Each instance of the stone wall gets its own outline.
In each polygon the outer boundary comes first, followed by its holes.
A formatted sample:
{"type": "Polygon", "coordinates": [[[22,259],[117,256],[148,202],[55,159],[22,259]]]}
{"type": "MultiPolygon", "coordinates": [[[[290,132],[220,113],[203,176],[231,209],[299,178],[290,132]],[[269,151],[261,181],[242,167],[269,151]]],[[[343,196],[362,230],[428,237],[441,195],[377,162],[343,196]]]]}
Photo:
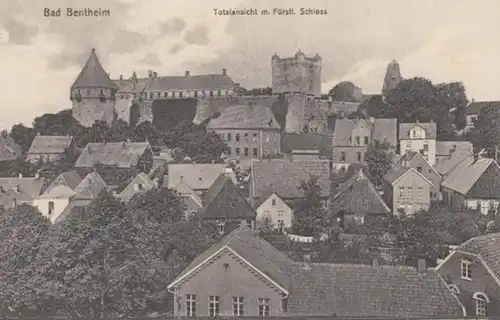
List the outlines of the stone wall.
{"type": "Polygon", "coordinates": [[[102,102],[97,98],[87,98],[80,101],[73,100],[72,116],[82,125],[86,127],[91,127],[96,120],[102,120],[110,123],[114,120],[115,116],[115,101],[109,99],[102,102]]]}

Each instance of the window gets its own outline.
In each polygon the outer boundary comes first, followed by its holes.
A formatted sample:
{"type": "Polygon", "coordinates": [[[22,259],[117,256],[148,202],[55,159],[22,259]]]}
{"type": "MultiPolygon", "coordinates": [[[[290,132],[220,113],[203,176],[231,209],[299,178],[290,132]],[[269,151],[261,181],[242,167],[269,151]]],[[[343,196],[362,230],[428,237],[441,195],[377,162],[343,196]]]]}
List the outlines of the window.
{"type": "Polygon", "coordinates": [[[487,303],[489,303],[489,299],[488,298],[485,294],[481,293],[475,293],[473,296],[474,300],[475,298],[476,310],[476,315],[479,316],[486,316],[487,314],[487,303]]]}
{"type": "Polygon", "coordinates": [[[244,149],[244,155],[247,156],[249,155],[249,150],[246,146],[244,149]]]}
{"type": "Polygon", "coordinates": [[[219,316],[220,312],[220,297],[218,296],[209,296],[209,315],[212,316],[219,316]]]}
{"type": "Polygon", "coordinates": [[[240,148],[236,148],[235,151],[237,156],[241,155],[240,154],[240,148]]]}
{"type": "Polygon", "coordinates": [[[231,155],[232,151],[232,148],[228,148],[227,150],[227,154],[230,155],[231,155]]]}
{"type": "Polygon", "coordinates": [[[270,141],[270,137],[269,133],[266,133],[266,138],[265,139],[267,143],[270,141]]]}
{"type": "Polygon", "coordinates": [[[346,156],[345,152],[341,152],[341,154],[340,161],[345,162],[346,160],[346,156]]]}
{"type": "Polygon", "coordinates": [[[369,144],[369,138],[370,137],[366,136],[364,138],[364,144],[367,145],[369,144]]]}
{"type": "Polygon", "coordinates": [[[362,161],[362,156],[361,152],[357,152],[357,161],[360,162],[362,161]]]}
{"type": "Polygon", "coordinates": [[[236,142],[239,142],[240,140],[240,134],[238,133],[236,133],[236,139],[235,137],[236,142]]]}
{"type": "Polygon", "coordinates": [[[54,212],[54,201],[49,201],[48,204],[48,215],[52,215],[54,212]]]}
{"type": "Polygon", "coordinates": [[[248,133],[244,133],[244,141],[247,142],[248,142],[248,133]]]}
{"type": "Polygon", "coordinates": [[[272,199],[272,206],[275,206],[276,204],[276,199],[272,199]]]}
{"type": "Polygon", "coordinates": [[[259,316],[263,316],[265,317],[269,316],[270,306],[270,299],[268,298],[259,298],[258,301],[258,308],[259,316]]]}
{"type": "Polygon", "coordinates": [[[471,280],[471,272],[472,262],[469,260],[464,259],[464,260],[461,261],[461,277],[462,279],[471,280]]]}
{"type": "Polygon", "coordinates": [[[142,191],[143,189],[143,185],[142,184],[138,184],[137,187],[138,191],[142,191]]]}
{"type": "Polygon", "coordinates": [[[399,198],[404,198],[404,187],[400,187],[399,190],[399,198]]]}
{"type": "Polygon", "coordinates": [[[357,136],[356,135],[355,140],[356,145],[360,145],[360,138],[361,137],[357,136]]]}
{"type": "Polygon", "coordinates": [[[280,210],[278,213],[278,217],[283,217],[284,215],[284,211],[280,210]]]}
{"type": "Polygon", "coordinates": [[[408,199],[412,199],[412,187],[408,187],[407,190],[407,197],[408,199]]]}
{"type": "Polygon", "coordinates": [[[227,141],[231,141],[232,139],[231,133],[228,133],[227,136],[227,141]]]}
{"type": "Polygon", "coordinates": [[[257,134],[255,133],[253,133],[253,142],[256,142],[257,140],[257,134]]]}
{"type": "Polygon", "coordinates": [[[284,221],[283,220],[279,220],[277,221],[278,223],[278,228],[279,232],[283,232],[284,225],[284,221]]]}
{"type": "Polygon", "coordinates": [[[354,222],[357,224],[363,224],[364,222],[364,216],[361,214],[357,214],[359,213],[355,214],[354,215],[354,222]]]}
{"type": "Polygon", "coordinates": [[[196,315],[196,295],[194,294],[186,294],[186,316],[191,317],[195,317],[196,315]]]}
{"type": "Polygon", "coordinates": [[[481,200],[481,213],[484,213],[482,214],[487,215],[489,210],[489,201],[485,200],[481,200]]]}
{"type": "Polygon", "coordinates": [[[218,230],[220,234],[224,234],[225,225],[224,221],[219,221],[218,224],[218,230]]]}
{"type": "Polygon", "coordinates": [[[422,199],[423,195],[423,189],[422,187],[418,187],[417,190],[417,197],[418,199],[422,199]]]}
{"type": "Polygon", "coordinates": [[[236,316],[243,316],[244,314],[243,308],[244,304],[243,305],[244,298],[242,297],[233,297],[233,315],[236,316]]]}
{"type": "Polygon", "coordinates": [[[425,152],[429,151],[429,147],[428,143],[424,143],[423,148],[424,152],[425,152]]]}
{"type": "Polygon", "coordinates": [[[422,173],[422,166],[418,166],[417,169],[418,172],[421,173],[422,173]]]}
{"type": "Polygon", "coordinates": [[[406,144],[406,148],[407,150],[411,150],[411,141],[407,141],[406,144]]]}
{"type": "Polygon", "coordinates": [[[253,148],[252,152],[253,156],[257,156],[258,155],[258,151],[257,148],[253,148]]]}

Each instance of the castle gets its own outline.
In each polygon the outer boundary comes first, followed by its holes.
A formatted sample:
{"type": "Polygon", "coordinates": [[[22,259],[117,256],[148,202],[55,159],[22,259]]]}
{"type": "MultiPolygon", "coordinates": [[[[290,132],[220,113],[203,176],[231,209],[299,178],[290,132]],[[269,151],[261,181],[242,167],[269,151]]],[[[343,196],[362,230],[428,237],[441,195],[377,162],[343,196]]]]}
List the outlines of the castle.
{"type": "MultiPolygon", "coordinates": [[[[273,94],[268,96],[242,96],[240,85],[232,80],[224,68],[220,74],[191,75],[187,70],[183,76],[161,76],[150,69],[146,78],[138,78],[135,72],[127,80],[122,77],[112,80],[101,64],[94,49],[92,49],[89,57],[72,86],[70,92],[73,117],[83,125],[89,127],[98,119],[109,123],[116,119],[121,119],[134,125],[146,121],[164,121],[160,119],[154,119],[154,106],[159,104],[168,109],[170,102],[176,102],[176,105],[195,101],[196,107],[193,122],[199,124],[218,112],[223,112],[226,107],[236,104],[247,104],[251,101],[268,107],[272,109],[285,132],[292,133],[299,133],[304,131],[323,132],[327,130],[327,120],[329,116],[354,112],[359,104],[333,101],[321,98],[321,58],[318,53],[313,58],[306,57],[300,50],[291,58],[280,58],[276,53],[271,58],[273,94]]],[[[401,79],[398,64],[394,61],[389,65],[383,88],[383,92],[397,84],[401,79]]]]}

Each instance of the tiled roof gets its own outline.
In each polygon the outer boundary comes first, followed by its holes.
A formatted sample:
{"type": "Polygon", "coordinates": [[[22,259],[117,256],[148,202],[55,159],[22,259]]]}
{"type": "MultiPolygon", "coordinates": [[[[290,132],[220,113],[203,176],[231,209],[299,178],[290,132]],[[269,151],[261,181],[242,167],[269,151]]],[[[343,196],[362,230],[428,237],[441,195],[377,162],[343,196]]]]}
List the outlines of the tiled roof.
{"type": "Polygon", "coordinates": [[[175,189],[180,185],[186,185],[195,190],[204,189],[209,189],[220,174],[224,172],[226,165],[224,164],[169,164],[168,167],[167,188],[175,189]]]}
{"type": "Polygon", "coordinates": [[[500,107],[500,101],[480,101],[476,102],[473,102],[469,104],[465,110],[465,115],[478,115],[482,109],[488,106],[500,107]]]}
{"type": "MultiPolygon", "coordinates": [[[[268,199],[275,193],[278,198],[280,196],[275,192],[271,190],[267,190],[266,192],[261,195],[253,205],[254,208],[257,209],[268,199]]],[[[283,200],[282,198],[281,200],[283,200]]]]}
{"type": "Polygon", "coordinates": [[[77,195],[73,198],[76,200],[91,200],[97,197],[101,191],[107,188],[106,184],[99,174],[97,172],[93,172],[88,174],[74,190],[77,195]]]}
{"type": "Polygon", "coordinates": [[[434,166],[437,172],[441,174],[442,175],[447,175],[458,165],[467,158],[472,156],[472,153],[458,150],[457,151],[452,153],[450,157],[437,158],[437,162],[434,166]]]}
{"type": "Polygon", "coordinates": [[[68,199],[72,197],[77,194],[70,187],[63,185],[57,185],[53,187],[48,191],[45,192],[40,196],[36,198],[40,199],[68,199]]]}
{"type": "Polygon", "coordinates": [[[69,148],[72,141],[72,136],[47,136],[37,135],[33,140],[29,150],[28,149],[28,154],[61,154],[65,152],[67,148],[69,148]]]}
{"type": "Polygon", "coordinates": [[[150,190],[156,186],[155,182],[150,179],[145,173],[141,172],[135,177],[130,182],[121,192],[119,196],[122,201],[128,201],[135,195],[137,191],[134,190],[134,185],[137,184],[142,184],[145,191],[146,190],[150,190]]]}
{"type": "Polygon", "coordinates": [[[384,175],[383,179],[392,185],[394,182],[404,175],[410,171],[414,172],[420,177],[424,180],[428,182],[432,187],[433,185],[431,181],[430,181],[424,176],[416,170],[414,168],[402,166],[400,166],[390,171],[384,175]]]}
{"type": "Polygon", "coordinates": [[[88,143],[79,157],[75,165],[77,167],[91,167],[98,163],[105,165],[116,165],[122,168],[130,168],[137,165],[141,157],[150,147],[149,143],[145,142],[114,142],[110,143],[88,143]]]}
{"type": "Polygon", "coordinates": [[[363,316],[380,317],[441,317],[463,316],[463,309],[442,278],[433,270],[428,269],[425,273],[420,273],[414,268],[402,266],[384,266],[374,267],[370,265],[348,264],[316,264],[293,263],[291,267],[292,285],[288,303],[288,315],[307,315],[349,317],[363,316]]]}
{"type": "Polygon", "coordinates": [[[47,188],[44,192],[45,193],[50,192],[51,189],[57,186],[62,185],[66,186],[74,190],[82,180],[82,179],[79,175],[75,170],[71,170],[60,174],[47,188]]]}
{"type": "Polygon", "coordinates": [[[192,194],[189,195],[181,195],[182,198],[187,211],[197,211],[202,208],[201,198],[200,200],[196,195],[192,194]]]}
{"type": "Polygon", "coordinates": [[[199,212],[199,216],[203,219],[239,219],[243,218],[250,219],[255,219],[256,213],[250,204],[241,193],[229,177],[224,174],[220,174],[220,175],[209,189],[202,199],[202,203],[204,206],[199,212]]]}
{"type": "Polygon", "coordinates": [[[397,142],[397,119],[382,119],[337,119],[335,125],[333,139],[333,146],[349,146],[353,145],[348,141],[352,134],[352,131],[359,122],[361,122],[372,128],[372,138],[381,142],[386,141],[392,146],[396,146],[397,142]]]}
{"type": "Polygon", "coordinates": [[[143,91],[149,83],[151,79],[145,78],[141,78],[143,79],[139,79],[133,80],[135,79],[113,80],[113,81],[119,88],[119,93],[139,93],[143,91]]]}
{"type": "Polygon", "coordinates": [[[436,139],[437,131],[437,126],[435,122],[431,122],[429,123],[400,123],[399,126],[399,137],[400,141],[401,139],[405,140],[410,139],[410,130],[417,126],[425,130],[426,134],[425,139],[436,139]]]}
{"type": "Polygon", "coordinates": [[[332,209],[336,212],[341,210],[350,213],[358,213],[381,214],[389,213],[390,209],[381,197],[373,184],[360,169],[359,171],[344,184],[341,187],[340,191],[334,197],[332,200],[332,209]]]}
{"type": "Polygon", "coordinates": [[[282,142],[281,151],[284,153],[290,153],[294,150],[319,150],[321,156],[332,156],[333,152],[332,142],[333,140],[333,135],[327,135],[311,133],[302,133],[298,134],[294,133],[282,133],[281,144],[282,142]]]}
{"type": "Polygon", "coordinates": [[[22,148],[9,136],[1,136],[0,134],[0,161],[8,161],[17,159],[22,153],[22,148]]]}
{"type": "Polygon", "coordinates": [[[103,88],[118,89],[117,85],[111,81],[108,75],[104,70],[93,48],[88,59],[72,86],[72,88],[99,87],[103,88]]]}
{"type": "Polygon", "coordinates": [[[453,152],[467,152],[472,153],[473,151],[473,146],[471,142],[467,141],[436,141],[436,156],[448,156],[453,152]]]}
{"type": "Polygon", "coordinates": [[[157,90],[161,91],[174,90],[206,90],[233,89],[236,85],[229,76],[220,74],[208,74],[204,75],[174,76],[156,76],[146,90],[157,90]]]}
{"type": "Polygon", "coordinates": [[[259,198],[267,192],[272,191],[277,193],[283,198],[298,198],[302,197],[303,193],[299,188],[302,181],[308,181],[311,175],[318,176],[318,183],[321,188],[321,195],[327,198],[330,194],[330,172],[328,160],[292,160],[272,159],[252,162],[251,174],[252,184],[252,188],[251,192],[252,198],[259,198]]]}
{"type": "Polygon", "coordinates": [[[478,158],[476,162],[473,156],[470,156],[465,159],[452,170],[442,183],[442,186],[455,191],[466,196],[468,193],[491,165],[497,165],[493,159],[483,158],[478,158]]]}
{"type": "Polygon", "coordinates": [[[496,276],[496,277],[500,278],[500,233],[489,233],[491,234],[483,235],[478,237],[472,238],[466,241],[457,248],[457,250],[473,254],[480,255],[481,257],[496,276]]]}
{"type": "Polygon", "coordinates": [[[271,109],[271,108],[255,104],[240,104],[229,106],[216,118],[210,120],[206,129],[230,128],[253,129],[280,129],[280,126],[275,117],[271,109]]]}
{"type": "Polygon", "coordinates": [[[0,178],[0,192],[7,193],[10,197],[20,201],[32,201],[36,197],[40,195],[45,181],[43,178],[32,178],[25,177],[21,178],[0,178]]]}

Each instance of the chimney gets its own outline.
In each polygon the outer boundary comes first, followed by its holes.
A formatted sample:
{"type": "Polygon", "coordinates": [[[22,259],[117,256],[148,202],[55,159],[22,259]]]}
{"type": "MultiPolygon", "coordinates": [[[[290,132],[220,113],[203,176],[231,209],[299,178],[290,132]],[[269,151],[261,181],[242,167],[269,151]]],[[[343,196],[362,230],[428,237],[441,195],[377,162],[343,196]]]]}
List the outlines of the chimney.
{"type": "Polygon", "coordinates": [[[187,70],[185,72],[185,77],[189,77],[190,76],[190,72],[191,71],[187,70]]]}
{"type": "Polygon", "coordinates": [[[379,262],[378,257],[373,257],[372,260],[372,266],[375,268],[379,267],[379,262]]]}
{"type": "Polygon", "coordinates": [[[123,80],[123,75],[121,73],[119,79],[120,81],[123,80]]]}
{"type": "Polygon", "coordinates": [[[224,68],[222,70],[222,75],[225,76],[227,75],[227,70],[228,69],[224,68]]]}
{"type": "Polygon", "coordinates": [[[23,177],[22,173],[19,173],[19,179],[22,179],[23,177]]]}
{"type": "Polygon", "coordinates": [[[422,273],[420,274],[426,273],[427,268],[426,267],[426,259],[422,258],[418,259],[418,265],[417,269],[418,273],[422,273]]]}

